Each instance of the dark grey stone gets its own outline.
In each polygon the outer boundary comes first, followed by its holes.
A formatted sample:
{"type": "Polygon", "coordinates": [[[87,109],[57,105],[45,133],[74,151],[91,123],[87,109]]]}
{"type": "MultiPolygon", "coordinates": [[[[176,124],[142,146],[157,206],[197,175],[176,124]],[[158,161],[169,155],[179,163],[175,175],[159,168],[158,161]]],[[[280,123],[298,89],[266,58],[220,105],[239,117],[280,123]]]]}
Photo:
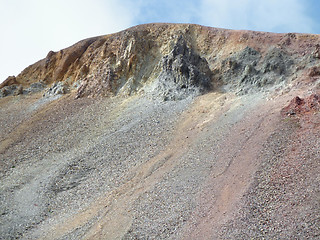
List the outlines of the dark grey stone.
{"type": "Polygon", "coordinates": [[[206,60],[198,55],[193,49],[189,48],[185,40],[180,35],[172,51],[167,55],[163,57],[160,63],[161,71],[156,81],[156,88],[152,94],[160,96],[164,100],[180,100],[188,97],[189,96],[195,96],[210,90],[212,88],[211,83],[212,72],[211,71],[206,60]]]}

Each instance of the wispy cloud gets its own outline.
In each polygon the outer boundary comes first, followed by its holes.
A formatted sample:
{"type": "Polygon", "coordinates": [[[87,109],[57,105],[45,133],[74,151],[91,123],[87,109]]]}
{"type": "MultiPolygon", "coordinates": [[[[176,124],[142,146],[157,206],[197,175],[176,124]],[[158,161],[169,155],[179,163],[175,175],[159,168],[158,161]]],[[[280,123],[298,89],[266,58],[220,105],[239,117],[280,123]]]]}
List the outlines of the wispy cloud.
{"type": "Polygon", "coordinates": [[[0,30],[1,34],[0,43],[0,81],[2,81],[9,75],[17,74],[27,66],[40,59],[45,57],[49,50],[59,50],[85,38],[116,32],[131,26],[134,20],[135,13],[130,6],[129,2],[125,4],[121,4],[116,0],[85,0],[81,1],[77,0],[31,0],[27,1],[21,0],[0,0],[0,30]]]}
{"type": "Polygon", "coordinates": [[[201,23],[212,26],[235,29],[246,29],[277,32],[313,32],[313,22],[305,13],[305,9],[304,0],[263,0],[259,1],[255,0],[226,0],[222,1],[218,0],[202,0],[199,17],[201,23]]]}

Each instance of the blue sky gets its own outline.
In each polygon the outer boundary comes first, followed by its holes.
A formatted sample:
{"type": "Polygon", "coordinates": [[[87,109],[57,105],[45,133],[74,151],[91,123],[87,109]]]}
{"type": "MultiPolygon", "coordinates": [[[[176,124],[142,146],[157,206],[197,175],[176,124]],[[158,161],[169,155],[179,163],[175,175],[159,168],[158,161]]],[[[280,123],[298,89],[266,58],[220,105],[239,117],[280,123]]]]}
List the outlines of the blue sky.
{"type": "Polygon", "coordinates": [[[320,0],[314,0],[190,0],[183,0],[179,1],[171,0],[49,0],[0,0],[0,82],[10,75],[16,75],[29,65],[45,57],[50,50],[56,51],[69,46],[82,39],[99,35],[113,33],[138,24],[154,22],[193,23],[209,26],[232,29],[241,29],[276,32],[299,32],[320,34],[320,0]]]}

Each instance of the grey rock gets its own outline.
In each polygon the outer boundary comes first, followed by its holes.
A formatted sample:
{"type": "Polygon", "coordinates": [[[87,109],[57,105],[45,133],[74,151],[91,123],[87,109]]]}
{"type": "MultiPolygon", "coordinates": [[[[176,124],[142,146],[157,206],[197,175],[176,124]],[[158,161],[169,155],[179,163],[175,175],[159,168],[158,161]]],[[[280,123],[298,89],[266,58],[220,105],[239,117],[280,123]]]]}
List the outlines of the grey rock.
{"type": "Polygon", "coordinates": [[[185,41],[181,35],[170,53],[162,58],[160,63],[161,71],[154,83],[151,93],[153,95],[161,98],[166,101],[169,100],[179,100],[184,99],[190,96],[195,96],[210,90],[212,88],[210,83],[212,75],[211,71],[206,60],[198,55],[193,49],[189,48],[185,41]]]}
{"type": "Polygon", "coordinates": [[[26,89],[26,93],[36,93],[42,91],[45,87],[46,85],[40,81],[41,82],[36,82],[31,84],[29,88],[26,89]]]}
{"type": "Polygon", "coordinates": [[[240,52],[234,54],[222,61],[221,68],[218,73],[221,82],[227,86],[226,88],[231,89],[238,90],[238,93],[243,94],[254,91],[262,91],[280,83],[288,76],[292,73],[291,68],[294,63],[291,56],[283,50],[279,48],[273,48],[268,51],[264,57],[257,51],[249,47],[247,47],[240,52]]]}
{"type": "Polygon", "coordinates": [[[5,96],[10,96],[14,95],[14,94],[18,87],[17,85],[9,85],[11,86],[6,86],[1,89],[0,90],[0,98],[7,97],[5,96]]]}
{"type": "Polygon", "coordinates": [[[29,87],[25,89],[20,85],[15,84],[8,86],[6,86],[1,89],[0,90],[0,98],[7,97],[5,96],[10,96],[14,95],[15,96],[19,95],[24,94],[36,93],[42,91],[45,87],[46,86],[44,83],[40,82],[35,82],[37,83],[32,83],[29,87]]]}
{"type": "Polygon", "coordinates": [[[52,96],[60,95],[65,94],[69,92],[69,88],[66,84],[62,82],[57,82],[59,83],[54,83],[44,94],[43,96],[45,97],[52,96]]]}
{"type": "Polygon", "coordinates": [[[273,48],[267,53],[268,54],[264,57],[261,71],[264,73],[272,72],[276,74],[281,75],[286,74],[290,68],[293,64],[293,61],[287,53],[282,50],[278,48],[273,48]]]}
{"type": "Polygon", "coordinates": [[[256,82],[256,78],[258,71],[256,67],[260,60],[261,56],[259,52],[247,46],[246,48],[239,52],[234,54],[228,58],[222,61],[220,74],[221,74],[221,79],[224,84],[228,84],[234,87],[239,88],[243,87],[248,84],[256,82]]]}

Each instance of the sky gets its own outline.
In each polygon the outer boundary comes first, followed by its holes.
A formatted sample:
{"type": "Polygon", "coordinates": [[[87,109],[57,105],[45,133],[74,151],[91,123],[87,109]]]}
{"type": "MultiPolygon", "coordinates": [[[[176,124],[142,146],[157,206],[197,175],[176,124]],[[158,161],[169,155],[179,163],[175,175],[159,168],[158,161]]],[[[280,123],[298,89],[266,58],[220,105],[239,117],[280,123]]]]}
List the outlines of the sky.
{"type": "Polygon", "coordinates": [[[207,26],[231,29],[252,30],[274,32],[291,32],[320,34],[320,0],[179,0],[54,0],[0,0],[0,82],[4,81],[8,76],[17,75],[26,67],[45,57],[50,50],[58,51],[86,38],[117,32],[138,24],[156,22],[193,23],[207,26]]]}

